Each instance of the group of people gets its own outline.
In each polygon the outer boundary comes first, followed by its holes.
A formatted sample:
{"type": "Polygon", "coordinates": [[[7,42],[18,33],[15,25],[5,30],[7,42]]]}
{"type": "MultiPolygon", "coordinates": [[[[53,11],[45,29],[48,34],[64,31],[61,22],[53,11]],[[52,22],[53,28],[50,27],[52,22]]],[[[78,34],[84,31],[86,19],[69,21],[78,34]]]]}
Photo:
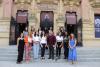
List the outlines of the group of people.
{"type": "Polygon", "coordinates": [[[28,29],[26,26],[25,31],[23,31],[23,34],[22,32],[20,36],[17,40],[17,44],[18,56],[17,63],[20,64],[23,59],[24,47],[25,44],[25,54],[26,62],[29,63],[29,59],[31,58],[30,54],[31,56],[31,50],[33,49],[34,55],[34,59],[38,59],[39,48],[41,48],[41,60],[45,59],[45,49],[48,48],[49,48],[49,58],[47,59],[51,59],[54,60],[54,49],[56,46],[56,57],[55,61],[56,60],[60,59],[61,54],[61,50],[63,47],[64,51],[64,59],[72,60],[72,63],[70,63],[76,65],[75,62],[77,60],[76,51],[76,42],[77,42],[75,37],[73,33],[70,34],[70,36],[68,36],[68,32],[66,30],[65,32],[63,28],[62,27],[59,31],[58,29],[58,32],[55,37],[53,29],[54,28],[50,27],[50,30],[47,30],[46,26],[45,28],[46,29],[42,31],[40,26],[38,30],[38,32],[37,30],[36,32],[34,27],[31,27],[31,31],[28,31],[28,29]],[[32,48],[34,47],[34,49],[32,48]],[[74,60],[74,64],[73,62],[74,60]]]}

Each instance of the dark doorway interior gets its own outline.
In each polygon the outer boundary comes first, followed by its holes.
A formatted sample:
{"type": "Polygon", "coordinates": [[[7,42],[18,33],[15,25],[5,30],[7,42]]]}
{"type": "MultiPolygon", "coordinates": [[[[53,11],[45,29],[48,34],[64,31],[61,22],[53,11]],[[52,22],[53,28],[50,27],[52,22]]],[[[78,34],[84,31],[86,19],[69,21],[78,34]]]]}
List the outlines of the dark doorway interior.
{"type": "Polygon", "coordinates": [[[19,37],[22,32],[23,34],[24,29],[25,31],[26,24],[21,24],[20,22],[19,27],[19,37]]]}
{"type": "Polygon", "coordinates": [[[75,25],[67,25],[67,30],[70,36],[71,33],[75,33],[75,25]]]}
{"type": "Polygon", "coordinates": [[[40,16],[41,20],[40,18],[40,24],[41,30],[45,30],[45,28],[46,26],[49,31],[50,27],[54,28],[53,27],[53,21],[54,23],[53,19],[54,21],[53,16],[54,16],[52,11],[42,11],[41,14],[41,18],[40,16]]]}

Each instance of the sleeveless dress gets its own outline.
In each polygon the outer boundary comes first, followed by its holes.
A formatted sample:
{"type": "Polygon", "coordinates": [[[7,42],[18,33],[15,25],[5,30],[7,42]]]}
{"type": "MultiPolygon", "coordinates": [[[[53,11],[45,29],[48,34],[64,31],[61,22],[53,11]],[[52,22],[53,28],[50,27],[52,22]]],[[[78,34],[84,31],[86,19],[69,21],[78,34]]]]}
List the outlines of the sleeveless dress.
{"type": "Polygon", "coordinates": [[[23,40],[20,39],[19,41],[18,52],[18,57],[17,62],[21,62],[23,59],[24,47],[25,43],[23,38],[23,40]]]}
{"type": "MultiPolygon", "coordinates": [[[[68,60],[77,60],[76,51],[76,46],[75,46],[72,51],[70,47],[69,48],[69,55],[68,60]]],[[[70,41],[70,46],[73,47],[75,43],[76,38],[70,41]]]]}

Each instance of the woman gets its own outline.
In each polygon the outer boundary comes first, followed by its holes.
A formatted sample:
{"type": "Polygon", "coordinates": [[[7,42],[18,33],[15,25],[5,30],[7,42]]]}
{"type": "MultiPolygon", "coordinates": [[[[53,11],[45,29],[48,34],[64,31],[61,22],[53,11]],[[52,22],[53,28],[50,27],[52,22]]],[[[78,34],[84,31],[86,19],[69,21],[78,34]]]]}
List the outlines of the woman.
{"type": "Polygon", "coordinates": [[[52,31],[54,35],[54,32],[52,28],[53,27],[50,27],[49,34],[49,36],[51,31],[52,31]]]}
{"type": "Polygon", "coordinates": [[[27,34],[28,30],[27,26],[26,28],[25,26],[25,31],[23,31],[24,37],[25,38],[27,34]]]}
{"type": "Polygon", "coordinates": [[[68,59],[69,47],[68,43],[69,41],[68,32],[65,32],[65,35],[63,39],[65,40],[63,40],[64,42],[64,57],[65,55],[64,59],[68,58],[66,59],[68,59]]]}
{"type": "Polygon", "coordinates": [[[29,59],[32,58],[30,56],[31,46],[32,40],[33,40],[31,31],[30,30],[27,34],[27,35],[25,39],[25,54],[26,62],[29,63],[29,59]]]}
{"type": "Polygon", "coordinates": [[[34,46],[34,59],[37,59],[38,57],[39,49],[39,45],[40,41],[39,43],[40,39],[38,32],[39,31],[36,31],[33,38],[34,46]]]}
{"type": "Polygon", "coordinates": [[[24,47],[25,42],[24,41],[24,34],[22,32],[20,36],[17,40],[17,46],[18,56],[17,63],[20,64],[23,59],[24,47]]]}
{"type": "Polygon", "coordinates": [[[45,35],[45,34],[44,30],[41,34],[40,40],[41,50],[41,60],[44,59],[45,59],[44,56],[45,52],[45,48],[47,45],[47,39],[45,35]]]}
{"type": "Polygon", "coordinates": [[[39,36],[41,36],[42,30],[41,32],[41,27],[39,27],[38,32],[39,32],[39,36]]]}
{"type": "Polygon", "coordinates": [[[74,34],[72,34],[70,35],[69,46],[69,55],[68,59],[71,60],[72,60],[72,64],[71,62],[72,65],[74,60],[74,66],[76,66],[75,61],[77,60],[76,51],[76,42],[77,42],[75,37],[74,34]]]}
{"type": "MultiPolygon", "coordinates": [[[[35,29],[32,25],[31,29],[32,37],[34,37],[35,29]]],[[[31,48],[33,49],[33,41],[32,44],[31,48]]]]}
{"type": "Polygon", "coordinates": [[[60,31],[59,36],[56,36],[56,60],[59,59],[60,59],[61,49],[63,42],[63,37],[61,36],[62,34],[60,31]],[[58,54],[59,52],[59,56],[58,58],[58,54]]]}
{"type": "Polygon", "coordinates": [[[59,29],[56,35],[57,37],[59,35],[60,29],[59,29]]]}
{"type": "Polygon", "coordinates": [[[63,28],[61,28],[62,36],[65,36],[65,32],[63,28]]]}
{"type": "Polygon", "coordinates": [[[47,29],[47,28],[46,26],[44,31],[46,35],[46,38],[48,36],[49,32],[47,29]]]}

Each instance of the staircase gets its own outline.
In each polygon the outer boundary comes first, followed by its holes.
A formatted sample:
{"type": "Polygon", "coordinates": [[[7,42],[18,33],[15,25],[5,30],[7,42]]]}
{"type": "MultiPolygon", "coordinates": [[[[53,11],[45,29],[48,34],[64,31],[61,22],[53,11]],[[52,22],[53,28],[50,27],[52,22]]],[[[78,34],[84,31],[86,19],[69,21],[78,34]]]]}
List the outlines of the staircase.
{"type": "MultiPolygon", "coordinates": [[[[100,47],[77,47],[77,62],[100,62],[100,47]]],[[[18,47],[16,46],[0,46],[0,61],[16,62],[18,53],[16,48],[18,47]]],[[[45,52],[45,60],[41,60],[40,57],[41,59],[41,51],[39,51],[39,58],[35,60],[33,60],[33,50],[31,50],[31,57],[30,61],[33,62],[42,62],[40,63],[45,62],[68,62],[70,61],[66,59],[62,59],[64,58],[64,50],[61,51],[61,59],[57,60],[57,61],[50,59],[51,60],[47,59],[49,56],[49,52],[47,49],[45,52]]],[[[54,52],[55,58],[56,56],[56,49],[54,52]]],[[[23,62],[24,60],[25,62],[25,54],[24,55],[23,59],[24,58],[23,62]]]]}

